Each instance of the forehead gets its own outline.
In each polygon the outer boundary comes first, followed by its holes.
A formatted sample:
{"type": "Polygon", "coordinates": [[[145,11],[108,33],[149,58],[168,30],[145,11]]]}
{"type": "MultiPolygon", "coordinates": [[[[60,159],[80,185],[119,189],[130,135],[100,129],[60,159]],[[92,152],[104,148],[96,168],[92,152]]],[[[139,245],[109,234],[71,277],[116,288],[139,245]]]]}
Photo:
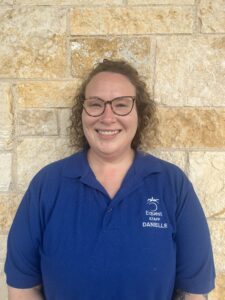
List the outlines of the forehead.
{"type": "Polygon", "coordinates": [[[107,72],[100,72],[93,77],[87,85],[86,87],[85,94],[92,97],[93,92],[95,96],[99,96],[102,95],[107,97],[108,95],[111,96],[131,95],[135,95],[135,91],[136,91],[135,87],[131,82],[128,77],[119,73],[107,72]]]}

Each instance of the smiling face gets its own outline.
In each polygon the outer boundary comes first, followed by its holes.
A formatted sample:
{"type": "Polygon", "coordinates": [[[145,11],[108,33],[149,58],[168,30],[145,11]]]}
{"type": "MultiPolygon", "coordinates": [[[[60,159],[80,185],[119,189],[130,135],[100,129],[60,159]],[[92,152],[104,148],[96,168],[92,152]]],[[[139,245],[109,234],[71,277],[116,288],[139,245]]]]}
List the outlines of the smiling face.
{"type": "MultiPolygon", "coordinates": [[[[83,109],[82,116],[82,124],[84,133],[90,147],[89,155],[96,155],[103,158],[105,157],[109,158],[121,158],[128,155],[132,155],[131,143],[136,133],[138,122],[137,110],[135,104],[130,114],[123,116],[117,116],[112,111],[110,105],[106,105],[104,113],[98,117],[89,116],[83,109]]],[[[118,97],[125,96],[135,96],[136,92],[135,88],[127,77],[118,73],[106,72],[101,72],[94,76],[88,84],[85,93],[85,98],[97,97],[105,101],[111,100],[118,97]]]]}

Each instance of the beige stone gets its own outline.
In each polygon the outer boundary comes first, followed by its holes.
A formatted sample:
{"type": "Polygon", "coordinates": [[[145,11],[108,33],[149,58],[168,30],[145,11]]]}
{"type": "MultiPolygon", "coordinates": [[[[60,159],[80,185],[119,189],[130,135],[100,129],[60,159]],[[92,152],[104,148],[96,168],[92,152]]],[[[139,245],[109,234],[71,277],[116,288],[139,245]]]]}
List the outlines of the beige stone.
{"type": "Polygon", "coordinates": [[[225,221],[223,220],[217,221],[213,220],[209,220],[208,222],[210,230],[213,248],[213,250],[215,262],[216,269],[218,273],[225,273],[225,229],[224,231],[225,225],[225,221]]]}
{"type": "Polygon", "coordinates": [[[138,69],[140,73],[149,78],[151,70],[150,62],[151,48],[150,37],[120,37],[102,38],[97,37],[93,38],[82,38],[71,41],[72,63],[72,72],[73,76],[78,77],[82,77],[82,75],[88,72],[92,68],[94,64],[103,60],[103,58],[114,59],[126,59],[138,69]]]}
{"type": "Polygon", "coordinates": [[[0,261],[3,261],[4,260],[6,256],[7,241],[7,237],[6,235],[2,235],[1,233],[0,238],[0,261]]]}
{"type": "Polygon", "coordinates": [[[225,273],[217,273],[216,276],[216,285],[215,290],[212,291],[209,295],[209,300],[216,300],[225,299],[225,273]]]}
{"type": "Polygon", "coordinates": [[[9,151],[13,149],[13,141],[11,137],[6,138],[2,138],[1,136],[0,141],[0,151],[9,151]]]}
{"type": "Polygon", "coordinates": [[[12,159],[12,154],[10,153],[0,153],[0,191],[8,191],[9,189],[10,184],[12,179],[11,177],[12,159]]]}
{"type": "Polygon", "coordinates": [[[35,110],[31,109],[33,110],[22,110],[18,112],[18,135],[58,135],[57,120],[57,116],[55,111],[54,110],[50,110],[42,109],[35,110]]]}
{"type": "Polygon", "coordinates": [[[10,140],[11,134],[12,134],[13,118],[12,99],[11,86],[7,83],[0,83],[0,141],[2,138],[2,140],[6,139],[10,140]]]}
{"type": "Polygon", "coordinates": [[[147,151],[151,154],[159,158],[174,164],[178,166],[185,172],[186,172],[187,156],[186,152],[182,151],[173,151],[173,152],[158,150],[159,149],[155,149],[153,150],[147,151]]]}
{"type": "Polygon", "coordinates": [[[9,195],[0,194],[0,232],[5,232],[9,231],[11,225],[17,209],[18,205],[19,204],[14,201],[13,200],[18,197],[15,195],[7,194],[9,195]]]}
{"type": "Polygon", "coordinates": [[[76,35],[80,35],[117,34],[121,35],[128,34],[138,34],[161,33],[191,33],[193,24],[193,8],[188,6],[178,7],[172,7],[155,6],[151,7],[131,7],[111,8],[107,7],[101,8],[76,8],[71,10],[70,20],[71,34],[76,35]]]}
{"type": "Polygon", "coordinates": [[[209,0],[199,0],[199,7],[198,16],[200,28],[201,33],[225,33],[225,4],[224,0],[215,0],[217,1],[209,0]]]}
{"type": "Polygon", "coordinates": [[[20,108],[47,108],[72,107],[73,100],[79,81],[77,80],[73,80],[71,81],[55,81],[43,82],[35,81],[22,83],[18,83],[16,87],[17,101],[20,108]]]}
{"type": "Polygon", "coordinates": [[[7,289],[6,280],[4,272],[4,263],[0,263],[0,288],[1,286],[0,291],[0,299],[3,300],[7,300],[8,298],[7,289]]]}
{"type": "Polygon", "coordinates": [[[0,9],[0,17],[1,31],[0,35],[1,39],[0,58],[0,77],[45,78],[63,78],[66,74],[66,9],[58,9],[55,7],[43,7],[23,6],[13,9],[0,9]]]}
{"type": "Polygon", "coordinates": [[[191,178],[195,186],[197,192],[201,200],[205,211],[208,217],[225,218],[225,152],[198,152],[191,152],[189,159],[190,166],[189,167],[190,178],[191,178]]]}
{"type": "Polygon", "coordinates": [[[183,5],[191,5],[195,4],[195,0],[127,0],[128,4],[140,5],[145,4],[163,4],[168,5],[166,4],[183,5]]]}
{"type": "Polygon", "coordinates": [[[119,4],[117,5],[123,4],[123,0],[38,0],[15,0],[16,5],[17,4],[28,5],[86,5],[90,6],[95,5],[112,5],[119,4]]]}
{"type": "Polygon", "coordinates": [[[225,45],[225,36],[200,36],[196,37],[192,36],[168,36],[166,37],[157,37],[156,77],[155,92],[155,100],[160,103],[168,105],[183,106],[183,105],[194,106],[225,106],[224,96],[225,92],[225,86],[224,82],[225,74],[225,63],[224,59],[225,45]]]}
{"type": "Polygon", "coordinates": [[[172,108],[160,107],[158,111],[159,125],[157,138],[154,142],[154,146],[166,148],[205,148],[225,148],[225,140],[224,136],[225,130],[225,109],[210,109],[188,108],[172,108]]]}
{"type": "Polygon", "coordinates": [[[0,0],[0,5],[13,5],[13,0],[0,0]]]}
{"type": "Polygon", "coordinates": [[[70,122],[71,110],[69,109],[61,109],[59,112],[59,125],[60,135],[66,136],[69,135],[69,131],[68,127],[70,126],[70,122]]]}
{"type": "Polygon", "coordinates": [[[26,138],[19,140],[17,148],[17,170],[18,186],[21,191],[27,188],[28,184],[34,175],[43,167],[47,164],[54,161],[70,155],[74,151],[68,145],[68,138],[41,137],[37,138],[26,138]]]}

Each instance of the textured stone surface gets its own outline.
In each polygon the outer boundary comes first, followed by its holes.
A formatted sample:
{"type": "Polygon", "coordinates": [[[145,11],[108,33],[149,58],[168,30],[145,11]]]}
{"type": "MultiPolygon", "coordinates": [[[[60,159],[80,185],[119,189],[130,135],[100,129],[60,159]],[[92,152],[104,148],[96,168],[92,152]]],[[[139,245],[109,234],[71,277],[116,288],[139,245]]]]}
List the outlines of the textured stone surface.
{"type": "Polygon", "coordinates": [[[155,145],[159,147],[169,148],[197,148],[201,147],[210,148],[225,148],[225,109],[214,109],[182,108],[163,108],[161,107],[158,112],[159,120],[159,127],[157,140],[155,141],[155,145]]]}
{"type": "Polygon", "coordinates": [[[12,128],[13,124],[13,120],[12,99],[11,86],[7,83],[0,83],[0,150],[8,149],[7,144],[9,145],[11,141],[12,128]]]}
{"type": "Polygon", "coordinates": [[[193,5],[195,2],[195,0],[127,0],[128,4],[134,4],[138,5],[145,4],[167,4],[184,5],[193,5]]]}
{"type": "Polygon", "coordinates": [[[0,288],[1,286],[0,291],[0,299],[3,300],[7,300],[8,298],[7,293],[7,289],[4,272],[4,263],[0,263],[0,288]]]}
{"type": "Polygon", "coordinates": [[[13,194],[3,195],[5,194],[0,194],[0,232],[5,232],[9,230],[16,211],[18,206],[17,200],[15,201],[13,200],[18,198],[17,195],[13,194]]]}
{"type": "Polygon", "coordinates": [[[1,39],[0,58],[0,77],[4,77],[47,78],[61,78],[65,76],[66,66],[66,59],[65,55],[66,43],[66,39],[65,35],[66,29],[66,10],[53,7],[28,7],[24,6],[16,9],[0,9],[0,17],[1,31],[0,35],[1,39]]]}
{"type": "Polygon", "coordinates": [[[0,153],[0,191],[8,191],[11,181],[11,176],[12,158],[12,154],[10,153],[0,153]]]}
{"type": "Polygon", "coordinates": [[[13,0],[0,0],[0,5],[13,5],[13,0]]]}
{"type": "Polygon", "coordinates": [[[59,112],[59,125],[60,135],[68,135],[69,133],[68,127],[70,126],[70,120],[71,110],[69,109],[61,109],[59,112]]]}
{"type": "MultiPolygon", "coordinates": [[[[225,246],[225,229],[224,231],[225,226],[225,222],[224,220],[218,221],[214,221],[212,220],[208,222],[211,234],[212,243],[216,269],[218,273],[225,273],[225,250],[224,252],[225,246]]],[[[221,299],[223,298],[218,298],[221,299]]]]}
{"type": "Polygon", "coordinates": [[[199,22],[200,26],[200,31],[204,33],[225,33],[225,4],[224,0],[215,0],[217,1],[209,0],[200,0],[198,15],[199,22]]]}
{"type": "Polygon", "coordinates": [[[190,176],[195,186],[197,192],[203,204],[207,216],[221,218],[225,218],[225,152],[191,152],[189,158],[190,166],[189,168],[190,176]]]}
{"type": "Polygon", "coordinates": [[[184,171],[186,172],[187,156],[187,154],[183,151],[176,151],[172,152],[166,151],[162,151],[155,149],[148,152],[159,158],[165,160],[174,164],[178,166],[184,171]]]}
{"type": "Polygon", "coordinates": [[[41,109],[43,110],[22,110],[18,112],[18,135],[56,135],[58,134],[57,123],[57,116],[55,111],[53,110],[47,110],[41,109]]]}
{"type": "Polygon", "coordinates": [[[216,286],[215,290],[211,292],[209,296],[209,300],[216,300],[225,299],[225,284],[224,286],[225,280],[225,273],[217,273],[216,280],[216,286]]]}
{"type": "Polygon", "coordinates": [[[109,34],[137,34],[160,33],[192,33],[193,17],[193,9],[190,7],[152,7],[107,8],[97,8],[93,9],[89,8],[82,8],[72,9],[70,21],[71,27],[71,34],[76,35],[86,35],[109,34]]]}
{"type": "Polygon", "coordinates": [[[22,139],[18,142],[17,151],[17,160],[18,162],[17,169],[18,187],[22,190],[26,189],[28,185],[29,181],[30,181],[37,171],[47,164],[58,159],[65,157],[72,153],[72,149],[68,147],[68,139],[64,138],[53,138],[42,137],[38,138],[28,138],[22,139]]]}
{"type": "Polygon", "coordinates": [[[224,96],[225,92],[225,86],[224,82],[225,74],[225,63],[224,59],[225,45],[225,36],[201,36],[197,37],[189,36],[172,36],[170,37],[157,37],[156,75],[155,96],[156,101],[168,105],[172,105],[217,106],[225,106],[224,96]]]}
{"type": "Polygon", "coordinates": [[[6,235],[2,235],[1,233],[0,238],[0,261],[3,261],[5,259],[6,253],[7,237],[6,235]]]}
{"type": "Polygon", "coordinates": [[[118,5],[123,4],[123,0],[15,0],[16,5],[17,4],[21,4],[26,5],[24,4],[35,5],[86,5],[90,6],[95,5],[101,5],[101,4],[105,5],[109,4],[110,5],[115,4],[113,5],[118,4],[118,5]]]}
{"type": "Polygon", "coordinates": [[[18,104],[20,108],[34,108],[67,107],[71,107],[78,83],[77,79],[72,81],[60,81],[38,82],[34,82],[18,83],[16,87],[17,99],[18,104]]]}
{"type": "Polygon", "coordinates": [[[140,73],[149,77],[151,69],[150,62],[150,57],[151,47],[150,38],[142,37],[126,37],[122,38],[119,37],[115,38],[82,38],[71,41],[72,63],[72,72],[73,76],[78,77],[82,77],[83,74],[87,73],[90,68],[96,63],[103,60],[103,58],[126,59],[136,67],[140,73]]]}

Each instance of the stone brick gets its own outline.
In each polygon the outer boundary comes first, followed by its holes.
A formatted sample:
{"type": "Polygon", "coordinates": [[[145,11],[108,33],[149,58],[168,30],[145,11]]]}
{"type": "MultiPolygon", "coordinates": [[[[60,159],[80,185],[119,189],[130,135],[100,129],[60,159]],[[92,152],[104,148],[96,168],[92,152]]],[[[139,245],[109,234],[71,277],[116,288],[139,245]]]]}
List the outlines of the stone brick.
{"type": "Polygon", "coordinates": [[[55,111],[53,110],[43,110],[45,109],[39,110],[40,109],[36,110],[22,110],[18,112],[18,135],[56,135],[58,134],[57,123],[57,116],[55,111]]]}
{"type": "Polygon", "coordinates": [[[0,140],[0,151],[9,151],[13,149],[13,142],[11,138],[12,137],[4,138],[1,137],[0,140]]]}
{"type": "Polygon", "coordinates": [[[0,77],[45,78],[61,78],[65,76],[66,72],[66,9],[58,9],[55,7],[32,7],[23,6],[15,9],[0,9],[0,17],[1,31],[0,35],[1,39],[0,58],[0,77]]]}
{"type": "Polygon", "coordinates": [[[13,124],[13,120],[12,99],[12,95],[10,85],[7,83],[0,83],[0,134],[0,150],[6,150],[8,149],[11,142],[13,124]]]}
{"type": "Polygon", "coordinates": [[[65,136],[69,135],[68,127],[70,126],[70,120],[71,110],[69,109],[61,109],[59,112],[59,125],[60,135],[64,135],[65,136]]]}
{"type": "Polygon", "coordinates": [[[159,158],[172,163],[178,166],[184,171],[186,172],[187,156],[187,154],[183,151],[175,151],[171,152],[167,151],[161,151],[157,149],[153,149],[155,150],[147,151],[150,153],[159,158]]]}
{"type": "Polygon", "coordinates": [[[225,284],[224,286],[225,280],[225,273],[217,273],[216,278],[216,285],[215,290],[212,291],[209,295],[209,300],[216,300],[225,299],[225,284]]]}
{"type": "Polygon", "coordinates": [[[0,235],[0,261],[3,261],[4,260],[6,256],[7,240],[7,236],[5,235],[0,235]]]}
{"type": "Polygon", "coordinates": [[[9,231],[13,219],[18,206],[18,205],[17,201],[14,201],[14,199],[17,199],[17,195],[7,194],[9,195],[0,194],[0,232],[4,232],[9,231]]]}
{"type": "Polygon", "coordinates": [[[0,288],[1,286],[0,291],[0,299],[3,300],[7,300],[8,298],[7,290],[6,279],[4,273],[4,263],[0,263],[0,288]]]}
{"type": "Polygon", "coordinates": [[[17,4],[28,5],[86,5],[90,6],[95,5],[108,5],[106,4],[112,5],[119,4],[117,5],[123,4],[123,0],[15,0],[16,5],[17,4]]]}
{"type": "Polygon", "coordinates": [[[92,8],[76,8],[71,10],[70,22],[71,26],[71,34],[76,35],[96,35],[100,34],[104,35],[109,34],[117,34],[121,35],[128,34],[138,34],[161,33],[192,33],[193,19],[193,8],[187,6],[173,7],[154,6],[150,7],[130,7],[112,8],[108,7],[91,9],[92,8]]]}
{"type": "MultiPolygon", "coordinates": [[[[208,221],[208,222],[211,234],[212,243],[216,269],[218,273],[225,273],[225,250],[224,252],[225,246],[225,232],[224,227],[225,229],[225,221],[223,220],[218,221],[212,220],[208,221]]],[[[218,299],[223,299],[221,298],[220,298],[218,299]]]]}
{"type": "Polygon", "coordinates": [[[190,176],[195,186],[197,192],[201,200],[205,211],[208,217],[225,218],[225,152],[191,152],[189,159],[190,166],[189,168],[190,176]]]}
{"type": "Polygon", "coordinates": [[[200,106],[225,106],[224,96],[225,92],[225,86],[224,82],[225,74],[224,62],[225,42],[225,37],[221,36],[200,36],[196,37],[192,36],[169,36],[165,37],[157,37],[157,44],[156,71],[155,100],[163,104],[179,106],[187,105],[200,106]]]}
{"type": "Polygon", "coordinates": [[[193,5],[195,4],[195,0],[127,0],[128,4],[140,5],[145,4],[159,4],[159,5],[163,4],[168,5],[166,4],[183,5],[193,5]]]}
{"type": "Polygon", "coordinates": [[[54,161],[70,155],[74,151],[68,145],[68,138],[54,138],[40,137],[38,138],[25,138],[18,141],[17,152],[17,170],[18,186],[21,191],[27,188],[28,184],[37,171],[47,164],[54,161]]]}
{"type": "Polygon", "coordinates": [[[154,142],[154,146],[166,148],[205,148],[225,148],[225,143],[224,133],[225,131],[225,109],[214,109],[182,108],[166,108],[161,107],[158,111],[159,125],[157,138],[154,142]]]}
{"type": "Polygon", "coordinates": [[[79,82],[80,81],[74,80],[72,81],[60,81],[38,82],[34,82],[18,83],[16,87],[17,98],[18,104],[20,108],[44,108],[69,107],[72,105],[74,96],[79,82]]]}
{"type": "Polygon", "coordinates": [[[128,60],[131,63],[144,75],[149,76],[151,71],[150,61],[151,47],[150,38],[142,37],[125,37],[123,38],[119,37],[113,38],[82,38],[71,41],[72,63],[72,75],[76,77],[82,77],[82,75],[88,72],[91,67],[96,63],[103,60],[103,58],[124,59],[128,60]]]}
{"type": "Polygon", "coordinates": [[[8,191],[11,181],[11,176],[12,158],[12,154],[10,153],[0,153],[0,191],[8,191]]]}
{"type": "Polygon", "coordinates": [[[13,5],[13,0],[0,0],[0,5],[13,5]]]}
{"type": "Polygon", "coordinates": [[[200,27],[200,31],[203,33],[225,33],[225,5],[224,0],[215,0],[217,1],[209,0],[199,0],[199,7],[198,16],[200,27]]]}

